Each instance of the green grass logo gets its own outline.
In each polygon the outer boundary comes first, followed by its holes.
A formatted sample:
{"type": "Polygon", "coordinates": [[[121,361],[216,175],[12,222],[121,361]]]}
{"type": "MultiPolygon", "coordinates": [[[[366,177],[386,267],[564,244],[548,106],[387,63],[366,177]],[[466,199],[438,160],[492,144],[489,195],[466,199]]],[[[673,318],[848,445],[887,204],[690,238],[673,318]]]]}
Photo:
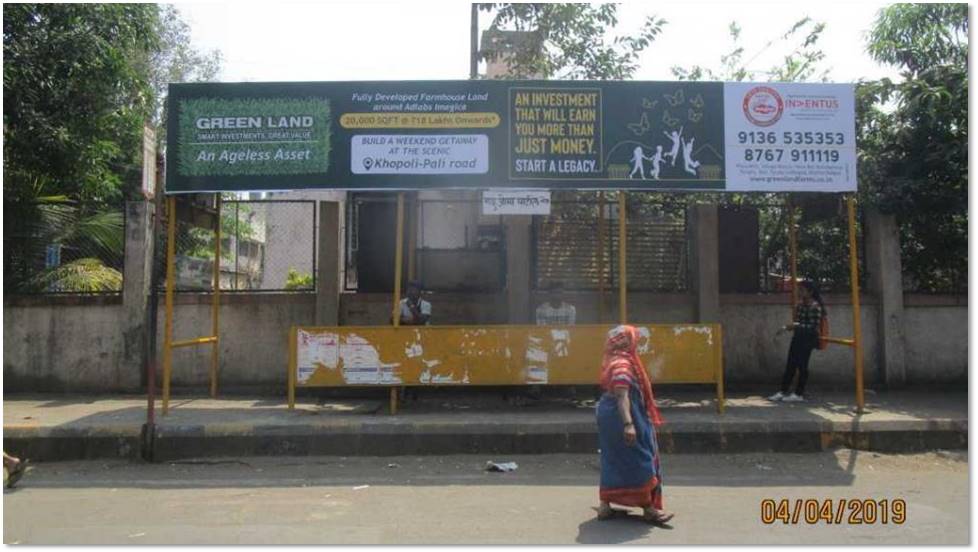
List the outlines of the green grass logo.
{"type": "Polygon", "coordinates": [[[329,168],[331,114],[329,101],[325,98],[243,98],[239,99],[195,98],[179,102],[179,128],[177,164],[177,174],[181,176],[242,176],[316,174],[325,174],[329,168]]]}

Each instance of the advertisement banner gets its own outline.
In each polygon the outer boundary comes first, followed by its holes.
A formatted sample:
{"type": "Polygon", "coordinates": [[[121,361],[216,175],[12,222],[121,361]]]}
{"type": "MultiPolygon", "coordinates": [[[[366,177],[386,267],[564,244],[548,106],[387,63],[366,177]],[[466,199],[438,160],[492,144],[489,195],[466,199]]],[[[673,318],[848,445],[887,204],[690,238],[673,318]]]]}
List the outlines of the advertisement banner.
{"type": "Polygon", "coordinates": [[[853,85],[844,84],[726,83],[724,87],[726,174],[728,191],[790,192],[795,191],[845,192],[856,190],[856,164],[853,85]]]}
{"type": "Polygon", "coordinates": [[[166,193],[316,189],[387,190],[453,189],[580,189],[758,191],[851,191],[855,189],[854,108],[852,85],[691,82],[483,81],[324,82],[320,83],[204,83],[170,84],[167,143],[166,193]]]}

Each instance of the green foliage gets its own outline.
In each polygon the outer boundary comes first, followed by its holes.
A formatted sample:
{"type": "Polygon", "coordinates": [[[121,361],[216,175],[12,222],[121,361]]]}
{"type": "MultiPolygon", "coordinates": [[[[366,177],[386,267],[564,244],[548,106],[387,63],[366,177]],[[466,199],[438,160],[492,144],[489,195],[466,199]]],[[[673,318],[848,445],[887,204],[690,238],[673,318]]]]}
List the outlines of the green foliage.
{"type": "Polygon", "coordinates": [[[174,7],[154,4],[8,4],[3,9],[4,134],[3,161],[5,243],[11,254],[5,254],[5,290],[42,291],[50,285],[67,292],[117,289],[112,271],[121,268],[123,237],[122,201],[138,190],[142,166],[142,125],[159,121],[167,81],[209,79],[216,74],[220,60],[219,54],[197,54],[190,46],[188,28],[174,7]],[[66,256],[60,269],[43,273],[46,246],[60,243],[66,256]],[[91,286],[81,282],[89,276],[91,286]]]}
{"type": "Polygon", "coordinates": [[[110,273],[121,271],[124,247],[124,217],[120,211],[85,207],[61,197],[41,197],[32,202],[6,203],[4,221],[5,249],[4,262],[5,290],[21,293],[34,293],[47,290],[68,291],[121,291],[121,284],[112,288],[116,281],[110,273]],[[45,270],[45,250],[50,245],[60,245],[62,252],[62,266],[45,270]],[[87,273],[94,278],[90,286],[79,282],[87,273]],[[97,268],[91,260],[97,260],[101,265],[97,268]]]}
{"type": "Polygon", "coordinates": [[[61,292],[90,293],[112,291],[121,291],[123,280],[122,273],[118,270],[107,266],[98,258],[83,258],[62,265],[53,269],[39,274],[32,283],[37,289],[52,290],[61,292]]]}
{"type": "MultiPolygon", "coordinates": [[[[783,33],[767,41],[759,50],[748,55],[741,41],[741,27],[734,21],[729,26],[730,45],[727,53],[720,56],[719,68],[715,70],[700,65],[691,68],[673,67],[671,72],[680,80],[797,82],[828,80],[828,70],[821,66],[825,56],[819,43],[826,24],[804,17],[795,22],[783,33]],[[765,70],[754,69],[751,64],[768,51],[785,51],[780,63],[765,70]]],[[[817,281],[824,291],[846,289],[849,283],[847,232],[845,212],[837,208],[825,209],[818,194],[793,194],[798,228],[798,275],[817,281]]],[[[778,266],[783,276],[789,274],[788,227],[788,212],[783,194],[752,193],[748,194],[725,193],[700,196],[702,200],[724,205],[757,209],[760,232],[759,240],[762,271],[768,269],[768,260],[778,266]]],[[[828,201],[839,201],[833,197],[828,201]]]]}
{"type": "Polygon", "coordinates": [[[307,273],[299,273],[295,268],[290,267],[288,271],[286,284],[284,288],[288,290],[309,289],[313,288],[313,278],[311,274],[307,273]]]}
{"type": "Polygon", "coordinates": [[[136,61],[148,75],[155,100],[153,124],[157,129],[157,140],[161,146],[165,144],[166,128],[166,101],[169,83],[196,82],[206,82],[216,80],[220,72],[223,58],[222,53],[217,50],[203,52],[193,48],[191,40],[191,30],[188,24],[182,20],[176,7],[170,4],[160,5],[157,30],[159,37],[160,47],[150,52],[144,57],[136,61]]]}
{"type": "Polygon", "coordinates": [[[879,62],[897,66],[901,72],[902,82],[887,80],[862,83],[857,90],[857,128],[859,145],[860,183],[864,200],[897,217],[901,232],[902,259],[908,286],[919,291],[959,292],[967,287],[968,119],[968,6],[964,4],[896,4],[881,10],[869,35],[868,51],[879,62]]]}
{"type": "Polygon", "coordinates": [[[513,4],[479,4],[479,10],[495,13],[489,30],[497,37],[495,44],[483,44],[480,54],[481,59],[491,61],[503,57],[509,65],[510,73],[506,78],[623,80],[631,77],[638,67],[639,56],[659,35],[667,21],[653,16],[647,17],[637,35],[606,36],[618,25],[617,4],[513,4]],[[517,35],[504,31],[523,31],[517,35]]]}
{"type": "Polygon", "coordinates": [[[42,188],[49,194],[60,194],[85,202],[105,202],[121,200],[123,184],[138,181],[142,125],[153,113],[153,92],[146,74],[139,71],[131,60],[159,47],[156,4],[9,4],[3,8],[4,106],[4,195],[7,200],[31,197],[33,189],[42,188]]]}

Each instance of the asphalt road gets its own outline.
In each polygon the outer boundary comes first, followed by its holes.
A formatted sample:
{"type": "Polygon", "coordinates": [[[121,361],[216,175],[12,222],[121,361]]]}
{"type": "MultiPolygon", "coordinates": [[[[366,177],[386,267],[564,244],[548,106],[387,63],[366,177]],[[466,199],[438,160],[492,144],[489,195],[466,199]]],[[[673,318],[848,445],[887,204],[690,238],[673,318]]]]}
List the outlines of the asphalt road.
{"type": "Polygon", "coordinates": [[[150,465],[124,462],[73,462],[40,464],[3,497],[5,544],[79,544],[500,543],[783,544],[967,544],[969,540],[969,489],[966,451],[891,455],[845,450],[818,454],[674,455],[663,458],[666,506],[677,514],[670,528],[650,527],[635,517],[598,522],[594,517],[597,498],[597,455],[547,455],[494,458],[479,456],[359,458],[255,458],[150,465]],[[824,499],[905,500],[906,522],[883,524],[878,510],[876,523],[848,524],[853,508],[847,507],[843,523],[806,523],[803,505],[798,521],[762,523],[761,502],[788,499],[789,515],[797,499],[824,499]],[[518,462],[517,472],[486,473],[486,460],[518,462]]]}

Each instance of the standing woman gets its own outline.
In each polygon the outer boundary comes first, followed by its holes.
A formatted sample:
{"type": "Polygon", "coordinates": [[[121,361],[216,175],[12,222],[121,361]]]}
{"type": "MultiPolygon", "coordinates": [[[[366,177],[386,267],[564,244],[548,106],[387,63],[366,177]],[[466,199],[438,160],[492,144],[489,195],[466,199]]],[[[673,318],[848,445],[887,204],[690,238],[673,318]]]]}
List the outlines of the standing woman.
{"type": "Polygon", "coordinates": [[[808,376],[808,366],[811,354],[818,346],[820,325],[825,312],[824,304],[817,288],[813,282],[806,280],[800,283],[800,303],[796,306],[794,322],[779,329],[778,334],[789,331],[793,333],[780,390],[768,398],[773,401],[794,402],[804,401],[804,391],[808,376]],[[796,371],[799,372],[797,387],[794,393],[788,394],[788,390],[796,371]]]}
{"type": "Polygon", "coordinates": [[[643,518],[648,522],[662,524],[671,520],[674,515],[663,510],[662,484],[657,441],[654,427],[662,423],[655,404],[649,377],[637,354],[638,333],[635,327],[624,324],[609,331],[602,366],[600,385],[604,392],[597,407],[597,418],[601,457],[600,504],[597,519],[607,519],[616,514],[610,503],[643,508],[643,518]]]}

